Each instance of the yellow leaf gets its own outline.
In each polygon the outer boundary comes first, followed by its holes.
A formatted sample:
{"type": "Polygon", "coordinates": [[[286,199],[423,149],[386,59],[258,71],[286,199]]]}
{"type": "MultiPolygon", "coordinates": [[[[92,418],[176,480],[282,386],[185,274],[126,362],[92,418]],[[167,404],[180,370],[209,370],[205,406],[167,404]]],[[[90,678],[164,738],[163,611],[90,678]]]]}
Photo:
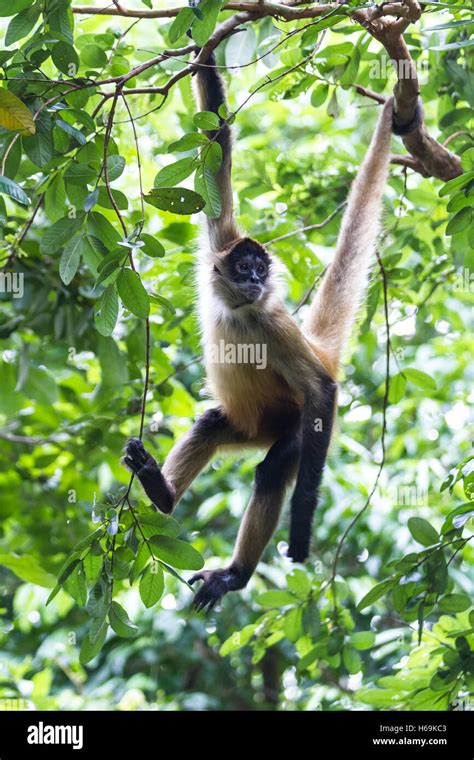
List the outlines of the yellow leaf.
{"type": "Polygon", "coordinates": [[[35,124],[31,112],[19,98],[9,91],[0,87],[0,125],[6,129],[15,131],[19,130],[30,134],[34,134],[36,130],[35,124]]]}

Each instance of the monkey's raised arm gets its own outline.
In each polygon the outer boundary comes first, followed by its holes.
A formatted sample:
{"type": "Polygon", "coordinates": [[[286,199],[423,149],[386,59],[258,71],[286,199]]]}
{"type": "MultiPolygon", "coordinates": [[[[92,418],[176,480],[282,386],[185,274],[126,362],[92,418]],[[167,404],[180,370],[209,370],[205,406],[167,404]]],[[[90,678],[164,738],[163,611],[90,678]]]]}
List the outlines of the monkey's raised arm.
{"type": "Polygon", "coordinates": [[[213,112],[219,116],[221,126],[219,130],[205,132],[209,138],[219,143],[222,149],[222,163],[216,177],[217,184],[220,192],[222,207],[220,217],[213,219],[208,217],[207,221],[211,248],[216,251],[220,251],[231,241],[236,239],[240,234],[234,220],[233,209],[231,177],[232,147],[232,137],[231,128],[218,114],[218,110],[221,105],[226,105],[226,95],[224,81],[217,68],[213,52],[208,59],[198,65],[195,80],[195,91],[196,99],[199,110],[213,112]]]}

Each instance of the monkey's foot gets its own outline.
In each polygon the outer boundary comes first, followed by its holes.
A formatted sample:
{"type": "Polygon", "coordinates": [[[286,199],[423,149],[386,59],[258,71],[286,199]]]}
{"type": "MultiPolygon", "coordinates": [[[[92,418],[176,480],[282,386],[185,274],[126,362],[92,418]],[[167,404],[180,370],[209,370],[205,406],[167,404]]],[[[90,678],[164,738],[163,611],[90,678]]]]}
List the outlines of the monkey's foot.
{"type": "Polygon", "coordinates": [[[211,611],[227,591],[243,589],[248,581],[248,576],[245,576],[243,572],[234,566],[229,567],[221,570],[207,571],[202,571],[194,575],[189,581],[191,585],[202,579],[204,583],[196,594],[193,601],[193,606],[196,611],[211,611]]]}
{"type": "Polygon", "coordinates": [[[169,514],[172,510],[174,502],[174,495],[171,488],[166,481],[156,461],[145,449],[140,439],[136,438],[131,438],[128,442],[126,450],[126,456],[122,458],[122,463],[133,473],[137,476],[146,494],[153,503],[155,507],[164,513],[169,514]]]}
{"type": "Polygon", "coordinates": [[[304,539],[290,539],[290,542],[288,550],[287,555],[293,562],[302,563],[306,561],[309,555],[309,544],[308,540],[304,539]]]}

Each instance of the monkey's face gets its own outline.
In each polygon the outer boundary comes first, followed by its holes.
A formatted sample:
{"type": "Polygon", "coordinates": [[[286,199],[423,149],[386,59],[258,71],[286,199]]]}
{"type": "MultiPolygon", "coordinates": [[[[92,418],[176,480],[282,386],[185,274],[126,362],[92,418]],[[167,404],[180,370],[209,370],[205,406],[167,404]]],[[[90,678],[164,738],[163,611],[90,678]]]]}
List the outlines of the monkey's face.
{"type": "Polygon", "coordinates": [[[237,242],[220,259],[215,268],[217,286],[228,303],[234,307],[246,304],[254,304],[260,299],[266,289],[270,266],[270,257],[262,246],[248,237],[237,242]]]}

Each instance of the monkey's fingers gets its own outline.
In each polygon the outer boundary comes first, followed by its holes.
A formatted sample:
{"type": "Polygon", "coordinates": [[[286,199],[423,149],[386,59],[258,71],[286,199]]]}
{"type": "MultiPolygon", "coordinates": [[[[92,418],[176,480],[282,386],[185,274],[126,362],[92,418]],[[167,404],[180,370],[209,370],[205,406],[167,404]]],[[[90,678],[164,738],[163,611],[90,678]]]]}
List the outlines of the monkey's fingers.
{"type": "Polygon", "coordinates": [[[150,459],[154,460],[146,450],[142,442],[138,437],[130,438],[127,444],[126,451],[127,456],[133,461],[135,467],[138,469],[144,466],[150,459]]]}
{"type": "Polygon", "coordinates": [[[189,580],[188,583],[192,586],[196,581],[201,580],[206,580],[205,575],[205,571],[194,574],[189,580]]]}
{"type": "Polygon", "coordinates": [[[217,589],[213,588],[212,582],[208,580],[197,593],[193,601],[193,608],[198,612],[202,611],[207,612],[211,611],[219,601],[222,595],[217,589]]]}
{"type": "Polygon", "coordinates": [[[122,464],[130,471],[133,473],[137,474],[137,468],[134,462],[130,457],[126,456],[124,456],[121,460],[122,464]]]}

